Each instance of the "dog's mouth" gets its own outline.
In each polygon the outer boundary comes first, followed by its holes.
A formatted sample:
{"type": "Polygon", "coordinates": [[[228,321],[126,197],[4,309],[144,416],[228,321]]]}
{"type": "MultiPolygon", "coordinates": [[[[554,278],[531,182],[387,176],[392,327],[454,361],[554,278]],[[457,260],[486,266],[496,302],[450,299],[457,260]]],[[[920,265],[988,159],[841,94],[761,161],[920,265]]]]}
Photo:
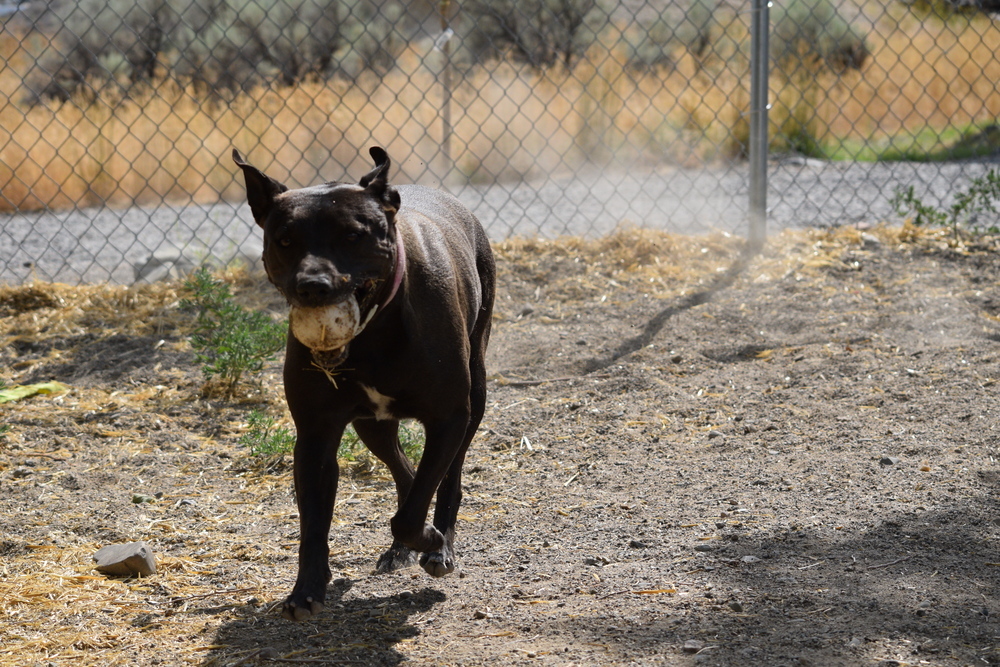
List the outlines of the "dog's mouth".
{"type": "Polygon", "coordinates": [[[336,384],[333,378],[334,371],[346,360],[348,353],[349,343],[341,347],[331,350],[311,350],[313,363],[317,368],[323,372],[336,384]]]}
{"type": "MultiPolygon", "coordinates": [[[[310,349],[314,366],[323,372],[336,384],[333,376],[337,368],[346,360],[349,351],[350,341],[340,347],[326,350],[310,349]]],[[[363,322],[366,322],[376,305],[374,301],[376,297],[379,281],[370,278],[362,281],[347,297],[354,296],[363,322]]],[[[335,305],[344,302],[342,298],[334,304],[325,303],[321,306],[335,305]]],[[[301,306],[289,300],[294,305],[301,306]]],[[[316,306],[306,306],[315,308],[316,306]]]]}
{"type": "Polygon", "coordinates": [[[335,295],[304,296],[297,294],[295,289],[281,290],[289,306],[301,308],[319,308],[338,305],[353,296],[362,314],[365,315],[373,305],[381,281],[374,278],[368,278],[360,281],[352,289],[342,290],[335,295]]]}

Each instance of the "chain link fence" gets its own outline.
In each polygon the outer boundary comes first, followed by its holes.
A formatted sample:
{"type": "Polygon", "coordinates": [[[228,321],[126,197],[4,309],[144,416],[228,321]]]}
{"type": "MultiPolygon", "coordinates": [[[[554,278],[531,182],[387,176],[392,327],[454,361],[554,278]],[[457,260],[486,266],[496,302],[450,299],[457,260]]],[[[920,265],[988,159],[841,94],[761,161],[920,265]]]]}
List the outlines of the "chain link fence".
{"type": "Polygon", "coordinates": [[[783,0],[770,5],[767,61],[754,58],[751,5],[727,0],[411,0],[77,0],[0,0],[0,284],[32,280],[134,282],[205,261],[256,260],[260,245],[230,153],[234,146],[272,176],[295,187],[330,180],[355,180],[368,170],[367,147],[382,144],[395,162],[393,182],[415,182],[450,190],[473,210],[496,241],[510,236],[604,235],[626,224],[691,234],[713,231],[750,236],[752,184],[765,185],[768,227],[875,223],[898,218],[891,199],[900,188],[912,186],[927,205],[946,205],[960,188],[988,171],[1000,150],[1000,26],[983,4],[964,6],[965,0],[783,0]],[[765,159],[750,161],[752,81],[768,74],[765,159]]]}

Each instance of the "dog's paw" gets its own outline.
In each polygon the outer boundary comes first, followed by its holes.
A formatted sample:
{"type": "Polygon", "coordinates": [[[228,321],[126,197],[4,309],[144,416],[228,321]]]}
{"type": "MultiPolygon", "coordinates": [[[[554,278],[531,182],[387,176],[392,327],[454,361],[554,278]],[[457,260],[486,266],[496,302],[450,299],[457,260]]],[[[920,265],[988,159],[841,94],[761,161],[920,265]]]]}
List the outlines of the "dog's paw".
{"type": "Polygon", "coordinates": [[[282,617],[289,621],[298,622],[303,622],[320,613],[324,607],[323,603],[315,600],[311,597],[306,597],[303,603],[297,603],[291,596],[283,603],[282,613],[282,617]]]}
{"type": "Polygon", "coordinates": [[[391,547],[378,559],[375,570],[377,574],[383,574],[410,567],[416,564],[416,554],[411,550],[398,542],[394,541],[391,547]]]}
{"type": "Polygon", "coordinates": [[[455,559],[450,555],[440,551],[436,552],[422,554],[420,561],[421,567],[430,575],[436,577],[441,577],[452,573],[455,569],[455,559]]]}

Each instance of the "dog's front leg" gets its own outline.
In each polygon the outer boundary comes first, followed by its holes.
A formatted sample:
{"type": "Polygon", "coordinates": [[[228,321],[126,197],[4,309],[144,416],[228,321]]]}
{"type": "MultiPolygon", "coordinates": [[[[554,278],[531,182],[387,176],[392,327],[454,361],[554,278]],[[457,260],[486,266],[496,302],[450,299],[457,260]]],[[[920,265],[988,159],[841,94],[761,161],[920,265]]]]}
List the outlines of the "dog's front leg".
{"type": "Polygon", "coordinates": [[[282,616],[289,620],[304,621],[322,610],[328,583],[331,579],[328,539],[336,496],[339,474],[339,467],[336,456],[344,425],[326,432],[299,433],[294,451],[294,483],[300,522],[299,566],[295,586],[283,605],[282,616]]]}

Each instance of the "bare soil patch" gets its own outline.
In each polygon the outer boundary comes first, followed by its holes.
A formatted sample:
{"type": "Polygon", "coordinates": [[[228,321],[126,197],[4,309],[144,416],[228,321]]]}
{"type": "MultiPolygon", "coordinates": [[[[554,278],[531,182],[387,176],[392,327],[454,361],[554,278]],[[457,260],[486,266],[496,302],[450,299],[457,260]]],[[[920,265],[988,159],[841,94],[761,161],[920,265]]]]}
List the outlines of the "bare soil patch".
{"type": "MultiPolygon", "coordinates": [[[[156,664],[741,665],[1000,664],[1000,479],[996,381],[1000,374],[1000,256],[992,239],[966,241],[907,228],[785,232],[740,274],[717,285],[738,249],[735,240],[630,232],[598,241],[509,242],[498,246],[500,288],[491,353],[490,407],[467,463],[458,539],[460,574],[436,581],[417,568],[378,577],[371,570],[388,541],[394,496],[386,473],[366,459],[345,462],[331,543],[334,576],[325,613],[303,625],[282,621],[276,608],[294,580],[297,525],[288,459],[254,462],[237,443],[251,406],[284,418],[278,361],[267,367],[264,392],[231,402],[205,396],[186,336],[192,318],[178,309],[178,283],[131,289],[40,284],[0,290],[0,367],[8,385],[59,379],[71,391],[0,405],[0,423],[11,427],[0,446],[0,662],[7,664],[156,664]],[[156,549],[160,572],[145,579],[108,578],[93,571],[91,556],[102,545],[141,539],[156,549]]],[[[243,276],[239,293],[255,305],[280,310],[268,285],[243,276]]]]}

